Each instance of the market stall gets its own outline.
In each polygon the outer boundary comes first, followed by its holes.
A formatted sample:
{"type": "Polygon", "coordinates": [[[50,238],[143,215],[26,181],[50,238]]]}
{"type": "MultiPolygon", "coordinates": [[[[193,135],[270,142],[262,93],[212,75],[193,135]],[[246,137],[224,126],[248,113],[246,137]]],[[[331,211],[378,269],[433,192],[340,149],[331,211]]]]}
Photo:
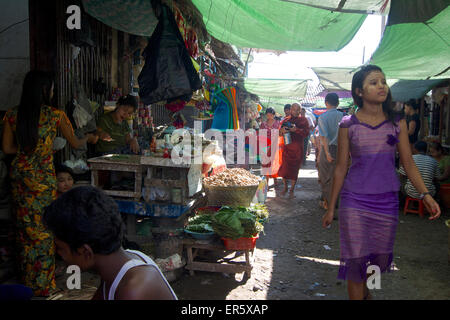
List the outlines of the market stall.
{"type": "Polygon", "coordinates": [[[265,202],[265,180],[244,169],[224,169],[223,160],[216,154],[208,154],[218,160],[200,165],[189,163],[176,163],[171,159],[161,157],[157,152],[154,156],[126,155],[110,155],[89,159],[93,185],[102,189],[115,200],[121,213],[125,215],[127,229],[126,238],[140,246],[144,251],[158,259],[179,261],[175,267],[173,263],[167,271],[169,278],[177,277],[174,272],[182,267],[187,259],[187,269],[192,270],[235,272],[246,271],[250,276],[251,268],[249,252],[253,252],[258,235],[263,229],[261,222],[266,222],[268,214],[266,208],[257,204],[265,202]],[[228,251],[245,251],[246,261],[243,268],[217,267],[217,261],[210,264],[194,263],[192,249],[228,251]],[[111,179],[119,176],[123,178],[112,184],[111,179]],[[184,258],[183,245],[186,250],[186,258],[184,258]]]}
{"type": "MultiPolygon", "coordinates": [[[[183,240],[196,240],[183,231],[190,217],[196,214],[198,208],[206,205],[208,201],[204,193],[203,178],[216,175],[230,166],[236,165],[237,149],[240,147],[230,131],[245,129],[246,117],[245,110],[256,105],[253,96],[237,83],[244,73],[244,65],[230,45],[210,37],[194,7],[177,2],[168,6],[161,2],[154,14],[159,18],[154,21],[151,30],[142,29],[139,23],[121,15],[113,18],[105,13],[106,4],[86,1],[88,14],[112,27],[112,55],[111,77],[114,81],[107,88],[109,92],[99,104],[99,113],[114,112],[118,98],[128,93],[138,99],[138,107],[133,116],[128,119],[132,138],[137,140],[140,149],[138,154],[112,154],[94,158],[91,153],[86,159],[91,173],[91,184],[102,189],[116,201],[127,225],[126,238],[128,244],[133,243],[167,267],[162,270],[171,272],[180,269],[184,264],[183,240]],[[205,139],[205,132],[211,128],[221,131],[224,145],[205,139]],[[201,161],[192,161],[196,153],[200,149],[201,161]],[[189,135],[192,144],[186,142],[185,135],[189,135]],[[201,140],[201,148],[196,143],[201,140]],[[123,20],[128,23],[118,23],[123,20]]],[[[261,201],[265,196],[265,183],[258,184],[249,198],[261,201]]],[[[79,61],[75,54],[71,60],[64,63],[70,66],[79,61]]],[[[259,165],[250,166],[247,162],[244,166],[258,169],[259,165]]],[[[80,129],[79,121],[74,121],[74,127],[80,129]]],[[[146,4],[141,10],[150,10],[146,4]]],[[[65,162],[70,165],[72,159],[65,162]]],[[[90,119],[98,118],[91,115],[90,119]]]]}
{"type": "Polygon", "coordinates": [[[244,272],[249,277],[251,276],[253,255],[257,240],[264,229],[263,225],[268,219],[268,211],[264,204],[264,192],[263,187],[265,182],[259,177],[244,169],[238,168],[233,168],[204,179],[203,184],[206,194],[206,199],[208,206],[197,210],[195,215],[189,219],[184,232],[189,235],[183,242],[187,256],[187,263],[186,267],[192,275],[197,271],[232,273],[239,273],[244,272]],[[203,257],[199,259],[198,254],[203,251],[203,257]],[[243,255],[245,260],[235,261],[243,255]]]}

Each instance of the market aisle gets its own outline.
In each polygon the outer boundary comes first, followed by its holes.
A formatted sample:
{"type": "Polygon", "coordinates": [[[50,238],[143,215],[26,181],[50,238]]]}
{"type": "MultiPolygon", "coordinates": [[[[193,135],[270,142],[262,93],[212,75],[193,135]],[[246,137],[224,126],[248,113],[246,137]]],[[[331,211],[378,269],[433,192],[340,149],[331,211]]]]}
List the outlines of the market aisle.
{"type": "MultiPolygon", "coordinates": [[[[256,245],[254,268],[250,279],[243,278],[243,274],[233,275],[225,275],[218,273],[197,272],[192,277],[187,273],[172,286],[180,299],[229,299],[267,299],[271,300],[286,299],[314,300],[347,299],[346,284],[336,279],[339,262],[339,240],[338,221],[334,221],[331,229],[326,230],[321,227],[321,217],[324,212],[318,205],[320,190],[317,180],[317,172],[314,165],[314,154],[312,154],[304,167],[300,170],[296,198],[291,201],[285,198],[276,198],[276,190],[281,191],[282,187],[269,190],[267,205],[270,211],[270,220],[265,226],[265,235],[261,233],[256,245]]],[[[417,216],[401,214],[394,254],[398,271],[382,276],[381,289],[372,292],[375,299],[450,299],[448,263],[447,261],[448,231],[444,223],[446,216],[433,223],[417,216]]]]}
{"type": "MultiPolygon", "coordinates": [[[[320,190],[314,165],[313,153],[301,170],[295,199],[276,198],[276,190],[281,191],[283,186],[269,190],[267,204],[271,216],[269,221],[265,226],[265,235],[261,233],[256,245],[254,267],[251,279],[244,278],[243,274],[227,275],[219,273],[197,272],[192,277],[187,270],[172,286],[180,299],[207,300],[265,299],[274,300],[280,299],[311,300],[347,299],[346,284],[336,279],[339,261],[338,221],[334,221],[330,230],[326,230],[321,227],[321,217],[324,212],[318,205],[320,190]]],[[[399,215],[400,220],[394,253],[397,271],[382,276],[381,289],[372,292],[375,299],[450,299],[450,291],[448,287],[450,280],[447,252],[448,248],[448,231],[444,221],[450,217],[444,215],[438,221],[432,222],[414,215],[399,215]]],[[[65,290],[58,299],[87,300],[92,296],[98,283],[98,276],[88,273],[83,273],[82,290],[65,290]]],[[[58,287],[64,288],[66,276],[59,278],[58,287]]]]}

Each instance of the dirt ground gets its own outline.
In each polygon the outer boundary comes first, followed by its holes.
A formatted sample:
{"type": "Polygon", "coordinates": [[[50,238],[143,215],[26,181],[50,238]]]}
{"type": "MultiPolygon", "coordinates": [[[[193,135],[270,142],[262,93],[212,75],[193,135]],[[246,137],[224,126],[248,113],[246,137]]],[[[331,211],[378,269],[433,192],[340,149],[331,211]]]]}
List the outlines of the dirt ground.
{"type": "MultiPolygon", "coordinates": [[[[253,257],[253,270],[250,278],[240,274],[232,274],[197,272],[192,277],[187,270],[172,286],[179,299],[204,300],[336,300],[347,299],[346,283],[337,279],[339,260],[339,234],[338,221],[333,222],[331,229],[322,229],[321,224],[321,217],[325,211],[318,206],[320,194],[313,153],[300,171],[300,176],[293,200],[277,196],[282,186],[269,189],[268,198],[266,203],[270,211],[270,220],[265,225],[265,234],[261,234],[257,242],[253,257]]],[[[399,213],[399,223],[394,251],[394,262],[397,268],[394,272],[381,275],[381,289],[372,290],[372,297],[377,300],[387,300],[396,299],[405,300],[418,299],[423,300],[450,299],[450,265],[448,260],[449,232],[443,221],[450,218],[447,212],[438,221],[430,221],[417,215],[399,213]]],[[[58,299],[90,299],[98,283],[98,277],[89,273],[83,273],[83,290],[68,291],[62,292],[58,299]]],[[[60,278],[58,282],[59,287],[63,287],[64,279],[60,278]]]]}
{"type": "MultiPolygon", "coordinates": [[[[172,285],[180,299],[227,299],[312,300],[347,299],[346,283],[337,279],[339,255],[339,230],[338,221],[333,222],[331,229],[322,229],[321,218],[324,212],[318,205],[320,193],[314,162],[314,155],[311,155],[300,172],[300,176],[293,200],[277,196],[277,191],[282,191],[282,186],[269,190],[267,204],[270,211],[270,220],[265,226],[265,235],[261,234],[256,244],[252,276],[248,279],[241,274],[235,275],[226,275],[218,273],[195,272],[194,276],[186,275],[172,285]]],[[[394,260],[397,270],[391,273],[381,275],[381,290],[372,290],[373,299],[450,299],[450,266],[448,260],[449,231],[444,222],[449,216],[444,216],[435,222],[409,214],[405,216],[401,212],[394,251],[394,260]]]]}

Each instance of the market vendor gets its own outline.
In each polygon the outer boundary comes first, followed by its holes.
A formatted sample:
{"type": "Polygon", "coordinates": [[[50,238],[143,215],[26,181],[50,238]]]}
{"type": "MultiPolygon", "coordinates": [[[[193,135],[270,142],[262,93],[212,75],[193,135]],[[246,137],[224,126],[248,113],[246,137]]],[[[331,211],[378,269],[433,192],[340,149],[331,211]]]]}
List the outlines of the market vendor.
{"type": "Polygon", "coordinates": [[[140,148],[136,138],[131,136],[131,129],[127,121],[137,109],[138,105],[136,98],[131,95],[127,95],[119,98],[117,102],[117,106],[113,112],[107,113],[101,116],[97,124],[97,134],[99,139],[96,145],[96,152],[98,155],[113,154],[128,154],[132,152],[136,154],[140,152],[140,148]]]}

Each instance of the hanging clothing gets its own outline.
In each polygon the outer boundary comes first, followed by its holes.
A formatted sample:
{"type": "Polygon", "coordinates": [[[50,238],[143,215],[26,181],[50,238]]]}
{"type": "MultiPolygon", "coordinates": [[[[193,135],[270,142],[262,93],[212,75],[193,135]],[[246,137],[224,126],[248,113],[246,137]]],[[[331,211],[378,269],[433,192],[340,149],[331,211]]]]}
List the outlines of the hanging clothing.
{"type": "MultiPolygon", "coordinates": [[[[42,220],[43,210],[57,197],[55,169],[53,163],[53,142],[56,137],[58,129],[62,121],[72,128],[69,120],[64,112],[48,106],[42,106],[38,128],[39,138],[37,145],[33,153],[26,153],[19,148],[15,158],[12,162],[10,175],[11,179],[12,193],[16,215],[17,238],[18,252],[17,251],[20,276],[23,284],[31,288],[36,296],[48,296],[50,290],[56,288],[54,275],[55,271],[55,252],[53,236],[44,225],[42,220]]],[[[8,121],[15,135],[16,134],[17,114],[18,108],[8,110],[3,120],[8,121]]]]}

